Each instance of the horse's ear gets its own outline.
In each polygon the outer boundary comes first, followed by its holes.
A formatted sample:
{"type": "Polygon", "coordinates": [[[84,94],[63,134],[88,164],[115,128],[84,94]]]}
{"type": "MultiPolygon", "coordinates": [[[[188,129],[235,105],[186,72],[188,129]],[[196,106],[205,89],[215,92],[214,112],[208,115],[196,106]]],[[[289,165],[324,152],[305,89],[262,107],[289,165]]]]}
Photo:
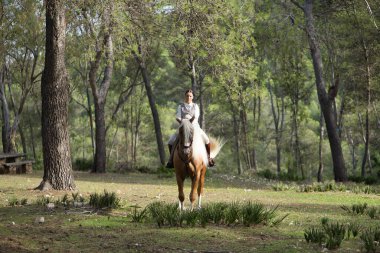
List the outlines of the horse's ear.
{"type": "Polygon", "coordinates": [[[194,121],[195,117],[194,115],[190,120],[191,123],[194,121]]]}

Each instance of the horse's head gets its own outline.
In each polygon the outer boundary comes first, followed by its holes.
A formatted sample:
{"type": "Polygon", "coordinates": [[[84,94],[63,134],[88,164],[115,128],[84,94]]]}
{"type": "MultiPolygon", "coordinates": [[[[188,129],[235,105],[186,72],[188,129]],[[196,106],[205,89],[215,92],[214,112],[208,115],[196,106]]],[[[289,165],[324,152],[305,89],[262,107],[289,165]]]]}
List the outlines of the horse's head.
{"type": "Polygon", "coordinates": [[[179,142],[180,148],[184,154],[189,155],[191,152],[192,143],[193,143],[194,128],[192,124],[192,120],[194,120],[193,118],[189,120],[187,119],[183,119],[179,128],[179,142]]]}

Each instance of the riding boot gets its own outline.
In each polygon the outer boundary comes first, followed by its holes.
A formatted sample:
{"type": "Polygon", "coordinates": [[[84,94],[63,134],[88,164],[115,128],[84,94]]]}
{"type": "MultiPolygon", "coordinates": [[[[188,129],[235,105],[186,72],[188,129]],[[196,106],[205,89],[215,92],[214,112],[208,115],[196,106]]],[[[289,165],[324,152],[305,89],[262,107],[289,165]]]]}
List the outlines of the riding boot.
{"type": "Polygon", "coordinates": [[[208,163],[209,167],[213,167],[215,164],[215,163],[214,159],[210,157],[210,143],[206,144],[205,143],[206,151],[207,151],[208,163]]]}
{"type": "Polygon", "coordinates": [[[173,153],[172,155],[173,146],[170,144],[168,144],[169,152],[170,156],[169,157],[168,164],[167,162],[166,168],[171,168],[175,167],[173,165],[173,153]]]}

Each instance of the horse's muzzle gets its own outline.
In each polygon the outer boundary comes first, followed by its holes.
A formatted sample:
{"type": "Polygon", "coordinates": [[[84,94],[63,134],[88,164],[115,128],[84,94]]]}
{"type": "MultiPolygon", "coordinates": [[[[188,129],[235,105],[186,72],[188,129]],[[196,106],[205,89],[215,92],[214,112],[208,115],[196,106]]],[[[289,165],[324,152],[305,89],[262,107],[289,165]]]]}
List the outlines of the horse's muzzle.
{"type": "Polygon", "coordinates": [[[188,155],[189,154],[191,153],[191,146],[184,146],[183,150],[184,154],[188,155]]]}

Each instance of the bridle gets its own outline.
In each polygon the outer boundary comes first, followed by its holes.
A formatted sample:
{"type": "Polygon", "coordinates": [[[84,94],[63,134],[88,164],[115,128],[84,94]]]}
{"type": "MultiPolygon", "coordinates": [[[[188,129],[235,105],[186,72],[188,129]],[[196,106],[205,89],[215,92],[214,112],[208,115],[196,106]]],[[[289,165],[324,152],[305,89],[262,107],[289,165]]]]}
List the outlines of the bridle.
{"type": "MultiPolygon", "coordinates": [[[[191,161],[191,160],[193,153],[192,147],[193,143],[193,138],[194,132],[192,132],[190,140],[190,144],[185,146],[183,142],[185,141],[181,140],[177,146],[177,150],[179,157],[184,164],[185,164],[187,168],[188,166],[191,161]],[[185,152],[185,150],[188,150],[188,152],[185,152]]],[[[190,121],[190,123],[194,120],[194,116],[190,121]]]]}

